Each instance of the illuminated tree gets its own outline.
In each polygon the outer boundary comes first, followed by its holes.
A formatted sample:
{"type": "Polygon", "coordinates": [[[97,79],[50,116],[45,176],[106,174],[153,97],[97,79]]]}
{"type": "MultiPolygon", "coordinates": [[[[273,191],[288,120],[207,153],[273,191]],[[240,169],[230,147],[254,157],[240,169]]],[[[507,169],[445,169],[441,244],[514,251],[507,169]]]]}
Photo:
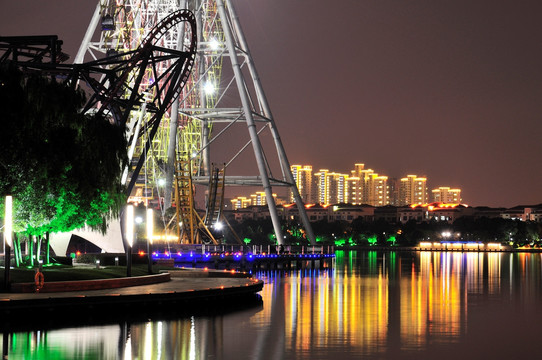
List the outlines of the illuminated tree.
{"type": "Polygon", "coordinates": [[[0,142],[2,150],[0,154],[0,195],[14,195],[14,230],[19,233],[40,238],[45,234],[69,231],[86,225],[105,232],[108,220],[117,216],[123,199],[120,183],[121,169],[126,163],[126,142],[123,129],[109,122],[107,118],[98,114],[88,115],[78,112],[86,101],[83,91],[73,89],[59,82],[35,74],[25,75],[12,66],[3,64],[0,68],[0,107],[2,111],[0,118],[0,142]]]}

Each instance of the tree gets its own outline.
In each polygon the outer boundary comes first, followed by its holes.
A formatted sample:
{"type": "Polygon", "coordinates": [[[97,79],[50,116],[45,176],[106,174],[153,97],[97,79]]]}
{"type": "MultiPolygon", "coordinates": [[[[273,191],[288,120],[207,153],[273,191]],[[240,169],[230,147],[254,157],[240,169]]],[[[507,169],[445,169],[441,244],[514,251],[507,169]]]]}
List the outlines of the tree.
{"type": "MultiPolygon", "coordinates": [[[[112,123],[102,114],[82,114],[80,110],[85,102],[85,94],[80,90],[75,90],[60,82],[35,74],[24,74],[12,64],[4,63],[0,65],[0,107],[2,111],[0,118],[0,143],[3,150],[0,154],[0,196],[14,195],[14,228],[16,232],[30,236],[42,236],[49,233],[69,231],[86,225],[105,232],[108,220],[117,216],[124,199],[120,182],[121,172],[127,161],[124,129],[112,123]]],[[[0,208],[3,214],[3,203],[0,208]]]]}

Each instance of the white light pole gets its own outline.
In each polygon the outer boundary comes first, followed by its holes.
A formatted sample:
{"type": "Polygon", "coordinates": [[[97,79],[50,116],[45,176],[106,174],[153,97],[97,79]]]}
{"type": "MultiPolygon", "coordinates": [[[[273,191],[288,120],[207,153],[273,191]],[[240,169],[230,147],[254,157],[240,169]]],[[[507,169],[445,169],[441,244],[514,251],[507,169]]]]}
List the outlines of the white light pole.
{"type": "Polygon", "coordinates": [[[7,290],[9,289],[10,274],[10,268],[11,248],[13,243],[12,234],[12,196],[7,195],[5,201],[5,206],[4,229],[4,265],[5,269],[4,274],[4,289],[7,290]]]}
{"type": "Polygon", "coordinates": [[[146,221],[147,239],[147,243],[148,265],[148,271],[149,275],[152,274],[152,244],[153,238],[152,240],[154,229],[154,219],[153,210],[149,208],[148,208],[146,212],[146,221]]]}
{"type": "Polygon", "coordinates": [[[132,248],[134,240],[134,209],[133,205],[127,205],[126,210],[126,216],[125,220],[126,224],[125,230],[127,245],[127,277],[131,277],[132,255],[132,248]]]}

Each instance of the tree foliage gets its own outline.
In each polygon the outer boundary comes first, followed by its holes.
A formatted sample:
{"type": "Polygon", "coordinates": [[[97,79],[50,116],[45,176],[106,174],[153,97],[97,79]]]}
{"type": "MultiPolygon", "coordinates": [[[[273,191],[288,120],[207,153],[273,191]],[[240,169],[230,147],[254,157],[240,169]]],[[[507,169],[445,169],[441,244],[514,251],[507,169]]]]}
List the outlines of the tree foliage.
{"type": "MultiPolygon", "coordinates": [[[[449,232],[454,235],[446,240],[492,242],[512,242],[516,246],[523,246],[529,244],[542,244],[542,224],[531,221],[525,221],[497,218],[485,218],[461,217],[452,224],[444,221],[432,221],[418,223],[414,219],[404,223],[390,223],[381,219],[369,221],[359,217],[351,222],[319,220],[311,223],[313,231],[319,245],[327,245],[350,246],[354,245],[365,246],[373,245],[386,246],[394,245],[409,246],[417,246],[420,241],[436,241],[445,240],[442,232],[449,232]]],[[[231,221],[237,233],[242,237],[246,237],[252,240],[251,244],[276,244],[275,240],[270,240],[270,236],[273,232],[272,222],[268,219],[257,220],[248,219],[241,222],[231,221]]],[[[300,230],[301,225],[294,222],[282,224],[286,238],[286,244],[293,245],[308,245],[308,241],[300,230]]]]}
{"type": "Polygon", "coordinates": [[[107,118],[99,114],[88,115],[79,112],[85,102],[85,94],[80,90],[75,90],[60,82],[35,74],[24,74],[9,63],[0,65],[0,124],[2,128],[0,132],[0,195],[14,195],[14,227],[16,231],[34,235],[39,235],[49,232],[67,231],[87,225],[105,231],[108,219],[117,215],[123,201],[120,183],[121,170],[127,159],[124,129],[111,123],[107,118]]]}

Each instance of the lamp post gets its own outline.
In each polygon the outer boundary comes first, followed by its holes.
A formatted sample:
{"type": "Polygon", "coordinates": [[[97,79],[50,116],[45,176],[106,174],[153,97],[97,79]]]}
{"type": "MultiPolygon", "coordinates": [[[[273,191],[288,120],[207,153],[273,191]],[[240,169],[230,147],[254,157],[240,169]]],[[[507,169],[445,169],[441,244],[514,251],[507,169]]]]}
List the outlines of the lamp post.
{"type": "Polygon", "coordinates": [[[154,227],[154,219],[153,210],[149,208],[148,208],[146,212],[146,220],[147,240],[147,244],[148,266],[148,275],[152,274],[152,247],[154,227]]]}
{"type": "Polygon", "coordinates": [[[4,274],[4,289],[7,290],[9,289],[10,274],[10,264],[12,241],[12,196],[7,195],[5,201],[5,206],[4,229],[4,265],[5,269],[4,274]]]}
{"type": "Polygon", "coordinates": [[[134,210],[133,205],[127,205],[126,210],[126,220],[125,218],[126,224],[125,230],[127,245],[127,250],[126,248],[127,256],[127,277],[131,277],[132,257],[132,248],[134,240],[134,210]]]}

